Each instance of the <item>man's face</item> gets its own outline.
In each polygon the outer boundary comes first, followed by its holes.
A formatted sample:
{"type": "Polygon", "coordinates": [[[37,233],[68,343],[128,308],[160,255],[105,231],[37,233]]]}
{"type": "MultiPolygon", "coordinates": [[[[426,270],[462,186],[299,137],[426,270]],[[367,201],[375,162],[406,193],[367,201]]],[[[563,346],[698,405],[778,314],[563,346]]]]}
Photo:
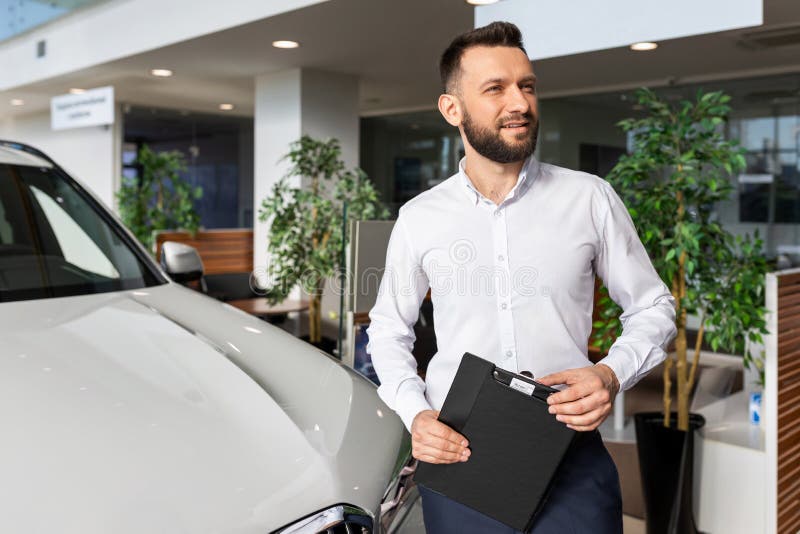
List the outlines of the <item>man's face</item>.
{"type": "Polygon", "coordinates": [[[486,158],[499,163],[510,163],[522,161],[534,152],[538,135],[538,119],[536,89],[536,81],[530,61],[521,49],[509,47],[486,47],[480,46],[467,49],[461,58],[461,74],[457,84],[457,89],[463,105],[461,126],[465,137],[474,150],[486,158]]]}

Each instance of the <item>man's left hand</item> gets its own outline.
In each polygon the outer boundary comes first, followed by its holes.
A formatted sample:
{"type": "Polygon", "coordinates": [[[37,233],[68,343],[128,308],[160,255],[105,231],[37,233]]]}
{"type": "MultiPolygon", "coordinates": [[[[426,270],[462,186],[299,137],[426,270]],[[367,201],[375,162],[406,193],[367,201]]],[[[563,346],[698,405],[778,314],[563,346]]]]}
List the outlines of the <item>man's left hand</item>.
{"type": "Polygon", "coordinates": [[[569,387],[558,393],[551,394],[548,398],[549,410],[560,421],[566,423],[568,427],[578,431],[591,431],[597,428],[608,416],[611,411],[614,399],[619,389],[619,381],[611,368],[603,364],[598,364],[593,366],[570,369],[535,379],[542,384],[550,386],[561,384],[565,384],[569,387]]]}

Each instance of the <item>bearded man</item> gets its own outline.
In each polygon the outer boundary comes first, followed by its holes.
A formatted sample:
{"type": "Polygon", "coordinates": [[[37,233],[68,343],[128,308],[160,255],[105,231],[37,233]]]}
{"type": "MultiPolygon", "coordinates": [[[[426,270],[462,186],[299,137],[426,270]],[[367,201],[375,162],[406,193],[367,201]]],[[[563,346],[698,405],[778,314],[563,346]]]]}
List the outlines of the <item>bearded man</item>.
{"type": "MultiPolygon", "coordinates": [[[[459,129],[466,152],[458,173],[403,205],[389,241],[385,271],[376,305],[371,309],[368,348],[380,382],[379,395],[400,417],[411,434],[413,456],[423,462],[448,463],[469,461],[471,452],[466,438],[436,419],[465,352],[472,352],[507,370],[532,376],[544,385],[566,385],[549,397],[549,412],[579,435],[556,473],[550,496],[533,525],[533,534],[569,533],[622,534],[622,514],[618,474],[597,429],[610,413],[617,392],[629,388],[666,358],[665,347],[675,334],[673,300],[667,287],[655,272],[623,203],[607,182],[595,176],[539,162],[533,157],[539,128],[536,78],[517,27],[509,23],[494,23],[456,37],[441,57],[440,70],[444,92],[437,103],[444,120],[459,129]],[[593,365],[587,356],[592,314],[595,276],[600,276],[613,299],[623,308],[623,331],[603,360],[593,365]],[[418,375],[416,362],[411,353],[420,305],[430,287],[438,351],[429,362],[424,382],[418,375]]],[[[512,533],[513,529],[421,486],[424,522],[428,533],[512,533]]]]}

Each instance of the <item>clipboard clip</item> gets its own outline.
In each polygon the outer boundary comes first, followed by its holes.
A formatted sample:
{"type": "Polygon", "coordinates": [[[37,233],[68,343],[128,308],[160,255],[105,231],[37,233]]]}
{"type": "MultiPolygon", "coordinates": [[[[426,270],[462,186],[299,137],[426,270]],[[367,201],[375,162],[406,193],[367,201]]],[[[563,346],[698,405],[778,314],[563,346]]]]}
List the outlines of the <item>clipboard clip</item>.
{"type": "Polygon", "coordinates": [[[546,402],[547,398],[552,394],[558,392],[556,389],[537,382],[531,378],[495,367],[493,374],[494,379],[508,387],[530,396],[532,396],[546,402]]]}

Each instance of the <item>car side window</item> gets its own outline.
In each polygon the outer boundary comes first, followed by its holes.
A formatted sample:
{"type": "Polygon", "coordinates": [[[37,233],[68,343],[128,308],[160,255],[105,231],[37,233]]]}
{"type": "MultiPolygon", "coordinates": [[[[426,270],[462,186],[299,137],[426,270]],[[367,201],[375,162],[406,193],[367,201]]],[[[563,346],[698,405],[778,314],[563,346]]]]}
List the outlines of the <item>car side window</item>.
{"type": "Polygon", "coordinates": [[[39,204],[58,242],[65,260],[71,264],[90,272],[110,278],[119,278],[119,273],[113,265],[96,244],[65,210],[58,204],[65,201],[61,196],[53,198],[34,186],[30,186],[31,191],[39,204]]]}

